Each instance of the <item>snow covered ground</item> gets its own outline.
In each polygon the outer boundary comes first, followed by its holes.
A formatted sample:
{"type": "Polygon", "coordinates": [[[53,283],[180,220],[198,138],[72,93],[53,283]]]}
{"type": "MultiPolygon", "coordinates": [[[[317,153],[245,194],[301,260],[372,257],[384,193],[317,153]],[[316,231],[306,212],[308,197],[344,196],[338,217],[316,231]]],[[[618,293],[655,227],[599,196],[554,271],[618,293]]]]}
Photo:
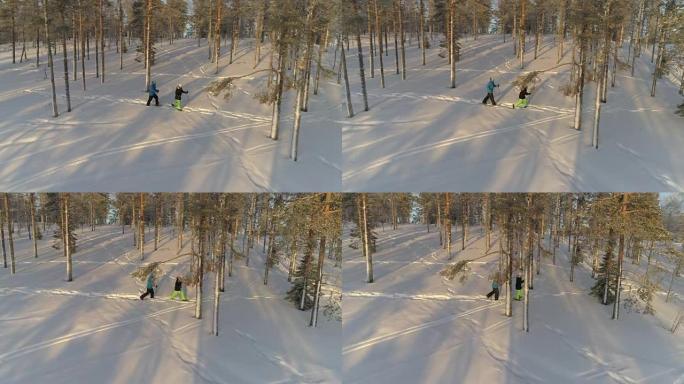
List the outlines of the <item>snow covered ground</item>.
{"type": "MultiPolygon", "coordinates": [[[[404,225],[395,231],[378,229],[377,251],[374,255],[375,283],[365,284],[365,262],[358,251],[348,247],[349,237],[345,240],[343,278],[344,290],[343,313],[343,374],[345,383],[406,383],[429,382],[498,383],[684,383],[684,333],[673,334],[668,331],[677,310],[684,311],[684,284],[680,279],[675,288],[678,297],[669,304],[664,303],[664,294],[658,294],[655,299],[656,317],[622,310],[620,321],[611,320],[611,307],[601,305],[588,291],[593,283],[589,267],[582,265],[576,270],[575,283],[570,283],[567,249],[561,244],[555,265],[544,259],[540,276],[535,276],[530,305],[530,332],[522,331],[522,302],[513,302],[513,318],[504,317],[505,295],[498,302],[484,298],[491,285],[488,275],[496,268],[497,254],[481,258],[484,253],[484,241],[478,228],[473,228],[465,251],[455,251],[451,261],[439,245],[438,232],[427,233],[424,225],[404,225]],[[438,274],[449,262],[476,258],[468,279],[463,282],[446,280],[438,274]]],[[[460,228],[454,240],[455,249],[460,249],[460,228]]],[[[498,245],[494,235],[492,248],[497,249],[498,245]]],[[[626,261],[626,270],[636,268],[626,261]]]]}
{"type": "MultiPolygon", "coordinates": [[[[407,81],[395,73],[395,52],[392,44],[385,59],[386,89],[381,89],[378,59],[374,79],[367,78],[370,110],[364,113],[355,44],[347,54],[355,117],[343,121],[343,190],[348,191],[506,191],[656,191],[680,191],[684,189],[684,170],[681,166],[681,149],[684,145],[684,119],[674,114],[675,107],[682,102],[677,86],[669,80],[659,80],[656,98],[650,98],[651,52],[645,48],[633,78],[627,69],[618,71],[616,88],[608,88],[608,103],[603,106],[599,150],[591,148],[594,108],[594,82],[586,86],[583,132],[573,130],[574,98],[564,96],[559,89],[568,81],[570,66],[563,66],[541,74],[527,111],[510,109],[519,91],[511,84],[522,72],[514,55],[512,42],[503,43],[501,36],[481,36],[477,39],[462,40],[461,61],[457,63],[457,88],[449,89],[449,66],[446,58],[439,57],[439,42],[437,37],[428,51],[427,65],[422,67],[417,42],[406,46],[407,81]],[[501,86],[494,92],[498,102],[507,106],[498,108],[481,106],[486,84],[491,76],[501,86]]],[[[533,61],[534,43],[528,45],[526,71],[550,69],[556,66],[556,49],[551,36],[547,36],[540,50],[540,58],[533,61]]],[[[367,39],[363,39],[366,73],[370,77],[367,39]]],[[[571,62],[570,41],[563,62],[571,62]]]]}
{"type": "MultiPolygon", "coordinates": [[[[254,54],[251,40],[241,41],[235,64],[228,66],[228,48],[223,48],[220,74],[214,75],[216,65],[208,62],[206,40],[198,48],[196,40],[179,40],[170,45],[166,42],[157,43],[156,63],[152,68],[152,79],[157,81],[162,108],[146,107],[145,74],[142,64],[135,61],[135,44],[125,56],[123,71],[119,70],[119,57],[113,47],[106,51],[106,83],[96,79],[94,50],[86,63],[87,91],[83,93],[79,63],[78,80],[70,83],[73,112],[67,114],[61,50],[55,59],[55,75],[60,116],[52,119],[50,83],[46,71],[47,56],[43,55],[40,68],[36,68],[33,48],[28,51],[31,62],[11,64],[11,54],[6,45],[0,48],[0,191],[48,190],[53,191],[202,191],[230,192],[265,191],[292,192],[341,190],[341,151],[340,124],[332,123],[330,117],[339,114],[339,86],[329,78],[323,78],[319,95],[310,97],[310,112],[303,114],[298,162],[289,159],[291,139],[293,94],[288,95],[284,103],[279,142],[269,138],[272,108],[257,101],[254,96],[262,91],[267,74],[263,72],[236,81],[231,100],[212,96],[204,89],[216,78],[249,74],[253,72],[254,54]],[[178,82],[191,93],[184,95],[184,111],[180,113],[170,108],[178,82]]],[[[268,66],[268,49],[264,49],[259,70],[268,66]]],[[[72,79],[71,46],[69,42],[69,71],[72,79]]]]}
{"type": "MultiPolygon", "coordinates": [[[[270,277],[269,286],[263,286],[263,255],[258,250],[252,254],[249,268],[237,261],[233,277],[226,279],[226,291],[221,297],[220,336],[210,335],[213,298],[213,274],[207,274],[203,320],[194,319],[194,290],[189,287],[190,302],[168,301],[176,273],[184,273],[189,266],[187,260],[179,259],[163,267],[165,273],[159,284],[159,295],[153,300],[137,298],[144,285],[129,275],[140,263],[129,232],[122,236],[120,226],[97,227],[94,232],[77,230],[78,252],[74,254],[74,281],[65,282],[65,264],[60,251],[51,248],[51,230],[39,244],[39,258],[34,260],[32,243],[23,235],[17,242],[17,275],[11,276],[8,269],[0,269],[0,376],[3,383],[127,383],[137,382],[156,383],[300,383],[341,382],[341,323],[321,316],[318,328],[308,327],[309,313],[299,311],[283,298],[289,286],[286,274],[278,268],[270,277]]],[[[146,236],[147,261],[170,259],[176,255],[176,241],[168,230],[164,232],[159,250],[153,253],[153,234],[146,236]]]]}

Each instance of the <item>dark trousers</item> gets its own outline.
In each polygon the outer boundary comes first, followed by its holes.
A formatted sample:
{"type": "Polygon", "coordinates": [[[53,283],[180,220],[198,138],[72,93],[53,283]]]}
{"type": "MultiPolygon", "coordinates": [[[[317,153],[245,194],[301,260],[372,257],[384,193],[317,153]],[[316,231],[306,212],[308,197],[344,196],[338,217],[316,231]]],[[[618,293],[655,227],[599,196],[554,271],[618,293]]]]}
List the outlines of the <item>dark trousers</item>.
{"type": "Polygon", "coordinates": [[[492,288],[494,289],[485,296],[489,299],[492,295],[494,295],[495,300],[498,300],[499,296],[499,288],[492,288]]]}
{"type": "Polygon", "coordinates": [[[154,289],[152,288],[147,288],[146,292],[140,296],[141,301],[142,300],[148,295],[150,295],[150,298],[154,299],[154,289]]]}
{"type": "Polygon", "coordinates": [[[149,106],[153,98],[155,101],[156,106],[159,106],[159,100],[157,95],[150,95],[149,97],[146,105],[149,106]]]}
{"type": "Polygon", "coordinates": [[[488,93],[486,97],[484,98],[483,103],[483,104],[487,104],[487,103],[490,99],[493,105],[497,105],[495,100],[494,97],[493,93],[488,93]]]}

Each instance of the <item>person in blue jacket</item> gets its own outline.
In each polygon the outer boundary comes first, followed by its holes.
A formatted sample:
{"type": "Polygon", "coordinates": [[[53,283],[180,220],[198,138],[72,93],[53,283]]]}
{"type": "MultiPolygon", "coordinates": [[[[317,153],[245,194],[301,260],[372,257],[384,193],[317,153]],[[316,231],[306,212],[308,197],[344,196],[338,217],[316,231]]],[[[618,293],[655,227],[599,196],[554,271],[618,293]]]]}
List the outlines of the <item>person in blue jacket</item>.
{"type": "Polygon", "coordinates": [[[155,105],[157,106],[161,105],[159,103],[158,94],[159,90],[156,87],[156,82],[152,81],[150,86],[148,90],[149,97],[146,105],[149,106],[153,98],[155,101],[155,105]]]}
{"type": "Polygon", "coordinates": [[[141,295],[140,298],[142,300],[148,295],[150,295],[150,298],[154,299],[156,285],[155,282],[155,278],[154,273],[150,273],[148,276],[146,283],[146,292],[141,295]]]}
{"type": "Polygon", "coordinates": [[[492,291],[491,291],[485,296],[489,299],[492,295],[494,295],[494,299],[498,301],[499,295],[499,284],[497,280],[495,278],[492,282],[492,291]]]}
{"type": "Polygon", "coordinates": [[[499,84],[496,84],[492,78],[490,78],[488,83],[486,87],[487,92],[487,96],[484,99],[482,103],[486,105],[489,100],[491,100],[492,104],[492,105],[496,106],[497,104],[494,97],[494,89],[499,87],[499,84]]]}

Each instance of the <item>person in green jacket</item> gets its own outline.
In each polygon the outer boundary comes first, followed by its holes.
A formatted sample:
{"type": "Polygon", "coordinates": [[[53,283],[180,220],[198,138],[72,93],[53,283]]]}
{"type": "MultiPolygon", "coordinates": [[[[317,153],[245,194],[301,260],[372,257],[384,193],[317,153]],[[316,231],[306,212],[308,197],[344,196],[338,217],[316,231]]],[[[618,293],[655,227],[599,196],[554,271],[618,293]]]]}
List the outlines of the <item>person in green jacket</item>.
{"type": "Polygon", "coordinates": [[[157,286],[155,282],[155,278],[154,273],[150,273],[148,276],[146,284],[146,292],[141,295],[140,298],[142,300],[148,295],[150,295],[150,298],[154,299],[155,289],[157,286]]]}
{"type": "Polygon", "coordinates": [[[523,296],[523,291],[522,293],[523,288],[523,284],[525,280],[523,280],[519,273],[516,277],[515,282],[515,290],[516,290],[514,299],[518,301],[522,300],[523,296]]]}
{"type": "Polygon", "coordinates": [[[170,297],[171,300],[178,299],[182,300],[183,301],[188,301],[188,299],[185,293],[185,292],[182,288],[182,281],[180,276],[177,276],[176,279],[174,286],[174,290],[170,297]]]}

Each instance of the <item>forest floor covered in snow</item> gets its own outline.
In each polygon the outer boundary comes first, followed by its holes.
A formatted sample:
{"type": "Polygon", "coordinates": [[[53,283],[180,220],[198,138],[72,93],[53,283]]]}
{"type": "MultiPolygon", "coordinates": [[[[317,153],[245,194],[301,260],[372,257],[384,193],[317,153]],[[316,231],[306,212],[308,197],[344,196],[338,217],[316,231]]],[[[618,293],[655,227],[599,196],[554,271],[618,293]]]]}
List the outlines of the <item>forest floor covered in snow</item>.
{"type": "MultiPolygon", "coordinates": [[[[287,281],[287,268],[278,266],[273,269],[267,286],[263,285],[263,255],[257,244],[247,267],[243,260],[236,260],[233,277],[226,276],[226,289],[220,300],[219,336],[211,335],[213,297],[213,273],[207,273],[205,278],[202,320],[194,319],[194,288],[188,287],[189,302],[169,300],[176,274],[185,274],[191,266],[187,256],[162,265],[164,275],[159,278],[158,297],[142,301],[138,298],[145,285],[129,275],[141,265],[139,252],[132,247],[132,235],[128,227],[122,236],[120,226],[105,226],[77,231],[78,251],[73,255],[74,281],[65,282],[65,263],[61,251],[51,248],[52,241],[50,229],[39,242],[39,257],[34,259],[32,242],[22,235],[15,243],[17,258],[17,274],[11,276],[8,269],[0,269],[0,378],[7,384],[96,382],[119,383],[143,382],[150,383],[300,383],[341,382],[341,329],[339,321],[329,319],[321,313],[317,328],[308,327],[310,312],[301,312],[283,298],[290,285],[287,281]]],[[[153,252],[154,242],[153,232],[146,235],[147,262],[173,259],[177,252],[176,239],[169,230],[164,230],[158,250],[153,252]]]]}
{"type": "MultiPolygon", "coordinates": [[[[146,107],[145,70],[142,63],[136,61],[135,42],[125,55],[123,70],[119,70],[119,56],[113,47],[106,49],[105,84],[95,77],[95,49],[86,63],[87,92],[83,92],[80,62],[77,81],[70,81],[72,112],[67,113],[61,50],[55,58],[55,77],[60,117],[52,118],[50,83],[45,48],[41,49],[41,65],[36,69],[34,49],[29,48],[29,62],[11,64],[11,51],[5,46],[0,47],[0,145],[0,191],[51,190],[87,192],[92,191],[242,191],[267,191],[292,192],[340,190],[341,165],[340,126],[329,119],[339,113],[340,86],[329,78],[322,78],[319,95],[310,97],[309,112],[303,114],[297,163],[289,159],[293,122],[294,93],[289,92],[283,104],[280,138],[277,142],[269,139],[272,107],[259,102],[255,97],[265,90],[267,72],[263,71],[234,81],[235,87],[229,100],[208,94],[206,87],[220,77],[244,76],[269,66],[268,47],[264,47],[259,66],[254,70],[253,40],[241,41],[234,64],[228,65],[229,46],[222,48],[219,74],[215,75],[215,64],[209,62],[207,43],[189,39],[176,41],[171,45],[166,41],[156,44],[156,63],[152,68],[152,78],[157,84],[161,107],[146,107]],[[171,107],[176,86],[179,82],[190,93],[183,96],[184,111],[178,112],[171,107]]],[[[70,79],[74,79],[70,41],[68,45],[70,79]]]]}
{"type": "MultiPolygon", "coordinates": [[[[657,292],[654,301],[656,316],[621,310],[620,320],[611,320],[611,306],[604,306],[588,293],[593,283],[590,266],[582,264],[575,270],[575,282],[569,282],[569,265],[566,246],[561,243],[555,264],[543,258],[540,275],[534,276],[534,289],[530,291],[530,333],[522,331],[523,302],[513,301],[513,318],[505,317],[505,288],[498,302],[484,297],[491,289],[490,275],[497,270],[498,254],[484,256],[485,238],[478,228],[472,228],[465,251],[460,251],[460,228],[456,233],[451,261],[439,244],[439,232],[433,227],[429,234],[423,225],[404,225],[395,230],[378,230],[377,252],[373,254],[375,283],[366,283],[365,261],[360,252],[349,247],[351,240],[347,232],[343,254],[344,313],[343,328],[344,383],[406,383],[429,382],[490,383],[684,383],[684,334],[681,329],[674,335],[669,330],[676,312],[684,310],[684,283],[680,277],[674,289],[676,297],[666,304],[663,292],[657,292]],[[450,263],[465,259],[472,260],[467,280],[447,280],[438,274],[450,263]]],[[[639,267],[626,260],[624,288],[629,286],[631,273],[645,267],[645,259],[639,267]]],[[[492,250],[499,249],[495,232],[492,239],[492,250]]]]}
{"type": "MultiPolygon", "coordinates": [[[[560,91],[570,78],[570,64],[555,68],[557,51],[550,35],[541,43],[539,59],[534,60],[534,42],[528,45],[525,70],[521,70],[510,39],[504,44],[501,35],[463,39],[455,89],[449,87],[450,70],[444,49],[439,47],[439,38],[435,38],[427,52],[427,65],[422,67],[420,50],[415,40],[406,47],[407,81],[395,72],[395,50],[393,44],[384,58],[386,89],[380,87],[379,59],[375,60],[375,78],[370,78],[368,39],[364,38],[364,55],[370,111],[364,113],[355,41],[346,55],[356,117],[344,120],[342,132],[343,170],[343,187],[345,191],[483,191],[524,191],[555,192],[571,190],[592,191],[684,191],[684,171],[681,167],[680,148],[684,147],[684,119],[674,113],[682,98],[678,93],[679,85],[665,78],[658,82],[657,97],[650,98],[651,73],[650,50],[645,47],[632,78],[628,67],[620,69],[616,78],[616,88],[608,88],[608,101],[602,108],[599,150],[591,146],[594,110],[594,83],[588,83],[585,90],[582,132],[573,129],[575,101],[560,91]],[[531,103],[527,110],[511,109],[520,92],[512,83],[522,73],[545,70],[532,90],[531,103]],[[500,107],[482,106],[486,84],[491,76],[500,86],[494,93],[500,107]]],[[[571,42],[567,41],[563,63],[571,62],[571,42]]],[[[628,48],[626,43],[620,57],[625,60],[628,48]]]]}

